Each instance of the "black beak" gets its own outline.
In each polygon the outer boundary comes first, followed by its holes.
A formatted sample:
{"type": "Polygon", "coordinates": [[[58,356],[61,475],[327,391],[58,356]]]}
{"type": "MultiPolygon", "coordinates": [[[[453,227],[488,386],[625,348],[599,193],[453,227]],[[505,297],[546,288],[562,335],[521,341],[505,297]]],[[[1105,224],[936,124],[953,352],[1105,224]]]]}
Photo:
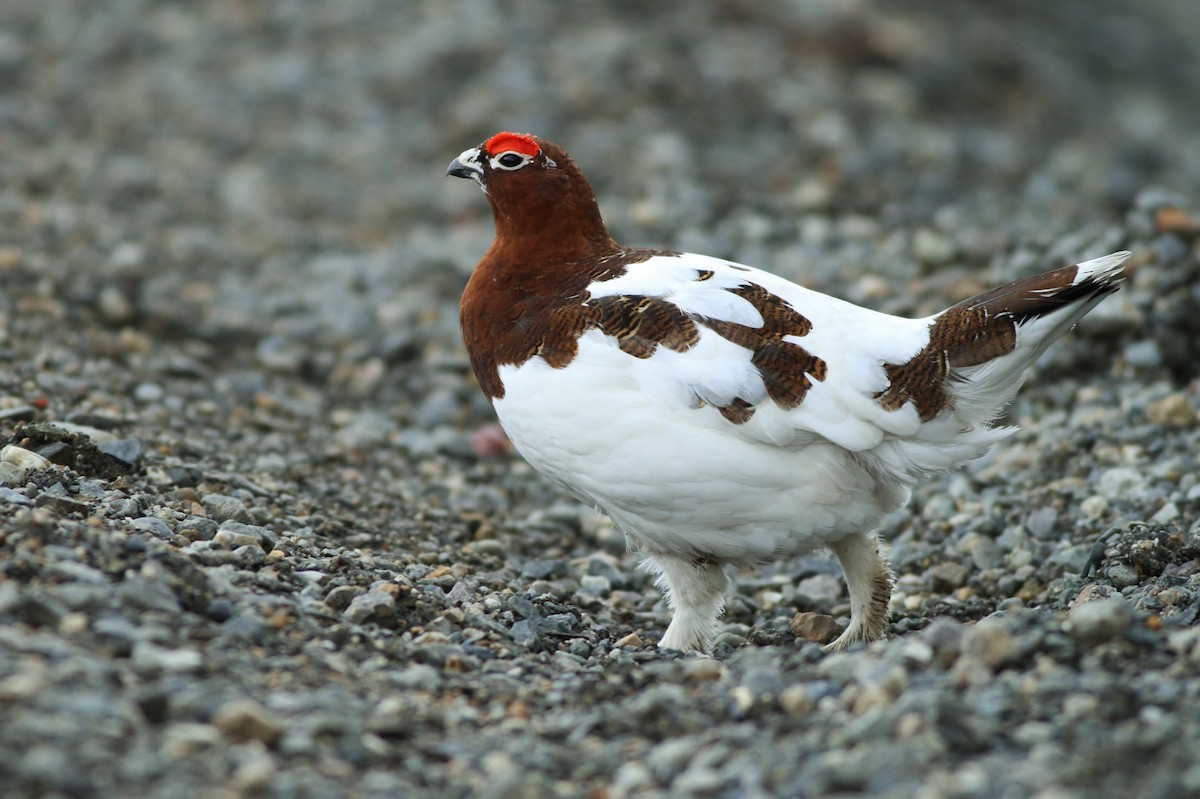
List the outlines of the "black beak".
{"type": "Polygon", "coordinates": [[[455,158],[450,164],[446,172],[447,176],[452,176],[460,178],[473,178],[481,176],[482,172],[476,166],[464,164],[459,158],[455,158]]]}

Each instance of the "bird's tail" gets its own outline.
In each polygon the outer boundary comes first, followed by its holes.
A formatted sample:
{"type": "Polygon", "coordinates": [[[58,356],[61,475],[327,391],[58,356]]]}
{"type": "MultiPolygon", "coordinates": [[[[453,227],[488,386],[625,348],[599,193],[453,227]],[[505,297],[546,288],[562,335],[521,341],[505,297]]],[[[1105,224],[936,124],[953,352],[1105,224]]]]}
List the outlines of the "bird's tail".
{"type": "Polygon", "coordinates": [[[899,482],[907,485],[924,475],[951,468],[982,455],[991,445],[1013,433],[1014,428],[997,428],[990,425],[1019,389],[1031,364],[1059,337],[1108,294],[1116,290],[1126,274],[1122,266],[1131,253],[1118,252],[1097,259],[1019,280],[970,298],[929,319],[929,343],[905,364],[884,364],[891,384],[876,397],[888,410],[896,410],[911,402],[924,423],[915,435],[888,440],[870,454],[882,475],[903,475],[899,482]]]}
{"type": "Polygon", "coordinates": [[[912,435],[892,437],[860,457],[884,479],[907,487],[926,475],[950,469],[981,455],[1016,429],[990,425],[1018,391],[1031,365],[1047,347],[1106,296],[1116,290],[1126,274],[1122,266],[1131,253],[1120,252],[1010,283],[964,301],[926,320],[930,328],[927,345],[904,364],[884,364],[890,386],[876,397],[886,410],[898,410],[911,403],[923,423],[912,435]]]}
{"type": "Polygon", "coordinates": [[[990,422],[1015,395],[1032,363],[1057,339],[1106,296],[1117,290],[1126,275],[1123,265],[1132,253],[1123,251],[1006,284],[969,299],[936,316],[930,338],[945,341],[948,398],[960,420],[972,424],[990,422]]]}

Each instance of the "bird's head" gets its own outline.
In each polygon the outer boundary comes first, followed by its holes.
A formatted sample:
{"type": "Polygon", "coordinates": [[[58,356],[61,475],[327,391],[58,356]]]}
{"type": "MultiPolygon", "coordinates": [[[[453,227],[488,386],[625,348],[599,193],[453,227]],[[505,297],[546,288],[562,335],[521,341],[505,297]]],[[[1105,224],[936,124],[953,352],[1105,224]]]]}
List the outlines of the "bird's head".
{"type": "Polygon", "coordinates": [[[538,170],[558,170],[559,162],[548,154],[545,150],[558,148],[531,135],[508,132],[500,132],[477,147],[466,150],[451,162],[446,175],[472,179],[488,194],[492,189],[532,184],[538,170]]]}
{"type": "Polygon", "coordinates": [[[529,134],[502,132],[494,135],[478,146],[464,151],[449,164],[446,175],[474,180],[486,194],[494,213],[498,240],[522,238],[566,237],[562,244],[570,247],[579,246],[579,239],[607,246],[611,243],[603,224],[593,192],[585,177],[567,153],[555,144],[529,134]]]}

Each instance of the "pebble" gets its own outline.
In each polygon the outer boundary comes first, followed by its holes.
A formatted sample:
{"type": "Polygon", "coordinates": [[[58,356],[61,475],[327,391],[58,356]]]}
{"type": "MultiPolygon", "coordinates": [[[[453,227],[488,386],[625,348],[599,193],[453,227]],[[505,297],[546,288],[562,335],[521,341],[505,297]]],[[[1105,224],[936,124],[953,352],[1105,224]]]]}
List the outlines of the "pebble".
{"type": "Polygon", "coordinates": [[[138,640],[134,645],[132,652],[132,661],[135,668],[145,673],[152,674],[165,673],[169,674],[192,673],[200,669],[203,662],[202,655],[194,649],[186,648],[171,649],[160,647],[147,641],[138,640]]]}
{"type": "Polygon", "coordinates": [[[393,626],[396,622],[396,597],[392,594],[379,591],[371,591],[354,597],[343,612],[343,617],[348,621],[356,624],[375,623],[384,626],[393,626]]]}
{"type": "Polygon", "coordinates": [[[799,581],[796,585],[796,592],[810,598],[831,600],[841,597],[844,589],[843,583],[839,578],[825,574],[818,574],[799,581]]]}
{"type": "Polygon", "coordinates": [[[831,642],[842,632],[842,628],[832,616],[811,612],[799,612],[792,617],[789,624],[791,631],[797,638],[824,644],[831,642]]]}
{"type": "Polygon", "coordinates": [[[616,640],[617,641],[613,644],[618,647],[625,647],[640,648],[642,645],[642,639],[637,633],[632,632],[616,640]]]}
{"type": "Polygon", "coordinates": [[[932,583],[932,591],[941,593],[948,593],[966,584],[970,575],[970,569],[959,562],[948,561],[936,565],[929,570],[932,583]]]}
{"type": "Polygon", "coordinates": [[[142,455],[142,446],[139,439],[130,437],[97,444],[97,450],[114,458],[121,463],[131,467],[138,464],[142,455]]]}
{"type": "Polygon", "coordinates": [[[1087,646],[1095,646],[1114,639],[1122,635],[1129,629],[1135,617],[1133,610],[1124,599],[1112,596],[1078,604],[1070,611],[1066,628],[1072,638],[1087,646]]]}
{"type": "Polygon", "coordinates": [[[1096,487],[1100,495],[1107,500],[1121,499],[1133,488],[1142,484],[1144,479],[1141,473],[1132,467],[1117,467],[1109,469],[1102,473],[1096,487]]]}
{"type": "Polygon", "coordinates": [[[1108,500],[1104,497],[1099,495],[1093,495],[1084,500],[1080,505],[1080,509],[1088,519],[1095,520],[1102,518],[1107,512],[1109,508],[1108,500]]]}
{"type": "Polygon", "coordinates": [[[1003,553],[999,546],[994,539],[975,533],[968,533],[961,541],[958,548],[969,555],[975,568],[981,571],[995,568],[1001,565],[1003,561],[1003,553]]]}
{"type": "Polygon", "coordinates": [[[255,546],[268,550],[274,546],[275,536],[266,528],[234,521],[224,521],[211,538],[214,544],[225,548],[234,549],[244,546],[255,546]]]}
{"type": "Polygon", "coordinates": [[[1013,636],[1000,620],[986,619],[964,631],[960,651],[977,659],[987,666],[994,669],[1003,665],[1015,650],[1013,636]]]}
{"type": "Polygon", "coordinates": [[[49,468],[51,464],[47,459],[27,449],[13,445],[8,445],[0,449],[0,462],[7,463],[29,472],[38,471],[49,468]]]}
{"type": "Polygon", "coordinates": [[[168,541],[174,537],[175,532],[163,519],[153,516],[134,518],[130,523],[135,529],[147,532],[157,537],[168,541]]]}
{"type": "Polygon", "coordinates": [[[234,742],[258,741],[270,745],[276,742],[284,732],[284,726],[280,720],[254,700],[242,698],[226,702],[217,709],[212,718],[212,724],[226,736],[234,742]]]}
{"type": "Polygon", "coordinates": [[[1057,537],[1058,511],[1051,507],[1043,507],[1035,510],[1030,514],[1026,524],[1027,529],[1036,537],[1042,539],[1048,539],[1057,537]]]}
{"type": "Polygon", "coordinates": [[[207,494],[202,497],[202,503],[208,517],[219,523],[230,521],[251,524],[255,521],[243,501],[236,497],[220,494],[207,494]]]}

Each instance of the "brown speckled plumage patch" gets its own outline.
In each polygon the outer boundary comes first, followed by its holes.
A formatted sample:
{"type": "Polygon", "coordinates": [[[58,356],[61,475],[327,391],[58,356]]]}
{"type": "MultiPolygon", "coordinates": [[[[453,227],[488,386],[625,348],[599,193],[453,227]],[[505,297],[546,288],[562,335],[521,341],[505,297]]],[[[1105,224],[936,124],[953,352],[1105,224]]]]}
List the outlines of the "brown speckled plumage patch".
{"type": "Polygon", "coordinates": [[[649,358],[660,345],[678,352],[686,351],[699,342],[699,331],[694,321],[674,304],[659,298],[628,295],[598,297],[589,301],[580,309],[588,324],[615,338],[621,351],[639,358],[649,358]]]}
{"type": "Polygon", "coordinates": [[[823,382],[826,377],[827,367],[823,360],[809,353],[799,345],[783,341],[773,341],[754,350],[751,360],[762,375],[769,397],[783,408],[788,409],[800,406],[812,384],[810,378],[823,382]]]}
{"type": "Polygon", "coordinates": [[[805,336],[812,330],[811,323],[783,300],[757,284],[748,284],[727,290],[747,300],[763,317],[763,327],[751,327],[724,320],[701,318],[703,324],[731,342],[752,350],[787,336],[805,336]]]}
{"type": "Polygon", "coordinates": [[[911,400],[923,421],[930,421],[950,405],[950,398],[946,389],[948,379],[953,379],[952,369],[979,365],[1012,352],[1016,346],[1018,325],[1031,319],[1046,315],[1076,301],[1115,290],[1114,286],[1087,280],[1073,286],[1078,267],[1070,266],[1004,285],[959,303],[941,314],[930,327],[928,344],[909,361],[902,364],[883,364],[889,380],[889,387],[875,396],[885,410],[898,410],[911,400]]]}
{"type": "MultiPolygon", "coordinates": [[[[779,406],[789,409],[799,406],[812,385],[812,380],[823,381],[827,373],[826,363],[795,343],[781,340],[786,336],[803,337],[811,331],[812,324],[785,301],[757,284],[746,284],[729,290],[754,306],[763,319],[762,327],[751,327],[724,320],[700,318],[700,322],[728,340],[751,351],[751,362],[758,370],[764,381],[768,395],[779,406]]],[[[742,398],[736,398],[731,404],[719,409],[724,418],[735,424],[746,423],[753,415],[755,407],[742,398]]]]}
{"type": "Polygon", "coordinates": [[[745,400],[736,397],[729,405],[723,406],[718,406],[718,410],[725,419],[735,424],[742,424],[748,421],[753,415],[755,411],[755,407],[745,400]]]}
{"type": "MultiPolygon", "coordinates": [[[[579,309],[585,320],[585,327],[594,327],[615,338],[622,351],[639,358],[649,358],[660,345],[680,353],[699,343],[699,325],[709,328],[728,340],[751,351],[751,362],[761,374],[769,398],[785,409],[798,407],[815,380],[824,381],[827,371],[826,363],[795,343],[781,340],[786,336],[804,336],[811,330],[811,323],[782,300],[760,286],[751,284],[727,289],[753,304],[763,318],[763,327],[750,327],[722,320],[687,314],[666,300],[636,295],[609,296],[592,299],[579,309]]],[[[753,415],[756,407],[741,397],[718,409],[724,418],[735,424],[746,423],[753,415]]],[[[702,271],[697,280],[707,279],[702,271]]]]}
{"type": "Polygon", "coordinates": [[[554,368],[566,367],[577,355],[579,337],[599,320],[585,308],[587,284],[619,277],[630,266],[656,256],[670,256],[674,253],[648,249],[622,249],[615,246],[606,253],[593,258],[566,262],[552,268],[544,266],[537,269],[495,269],[495,274],[477,270],[463,295],[461,317],[464,337],[475,373],[485,394],[493,400],[504,397],[504,387],[499,375],[499,365],[519,365],[538,355],[554,368]],[[559,284],[559,293],[547,292],[544,285],[550,279],[559,284]]]}

